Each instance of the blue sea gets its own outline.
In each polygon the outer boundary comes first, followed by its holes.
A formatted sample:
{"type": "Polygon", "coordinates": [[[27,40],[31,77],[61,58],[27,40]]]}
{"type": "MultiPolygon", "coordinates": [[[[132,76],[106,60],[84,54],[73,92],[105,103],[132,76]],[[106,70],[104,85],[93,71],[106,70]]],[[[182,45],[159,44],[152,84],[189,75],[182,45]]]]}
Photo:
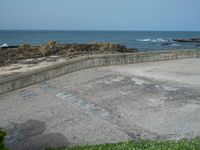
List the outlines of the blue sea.
{"type": "Polygon", "coordinates": [[[33,30],[26,30],[22,31],[18,30],[0,30],[0,45],[6,44],[9,45],[34,44],[32,45],[42,44],[46,43],[51,40],[55,40],[59,42],[64,44],[71,43],[87,43],[92,41],[103,42],[111,42],[124,45],[130,48],[136,48],[141,51],[164,50],[181,49],[185,49],[189,48],[193,49],[196,48],[200,48],[200,44],[190,43],[177,43],[172,41],[172,39],[187,38],[200,38],[200,32],[185,32],[175,31],[171,32],[167,31],[47,31],[37,30],[39,31],[33,30]]]}

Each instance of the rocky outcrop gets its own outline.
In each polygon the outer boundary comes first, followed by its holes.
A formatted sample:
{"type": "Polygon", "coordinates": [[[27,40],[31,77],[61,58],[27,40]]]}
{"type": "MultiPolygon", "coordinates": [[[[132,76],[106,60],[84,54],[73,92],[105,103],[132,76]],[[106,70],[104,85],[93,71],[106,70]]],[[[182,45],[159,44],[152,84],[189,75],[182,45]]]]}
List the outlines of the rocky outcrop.
{"type": "Polygon", "coordinates": [[[0,54],[1,58],[0,65],[8,64],[11,63],[15,63],[19,60],[37,58],[50,56],[55,55],[71,58],[77,57],[85,55],[98,54],[106,54],[121,53],[125,53],[127,52],[132,53],[137,51],[137,49],[132,49],[124,47],[126,46],[110,43],[99,43],[95,42],[86,44],[61,44],[55,41],[51,41],[44,45],[35,46],[27,44],[22,45],[18,47],[12,48],[0,48],[0,54]]]}
{"type": "Polygon", "coordinates": [[[176,42],[187,43],[200,43],[200,38],[190,38],[188,39],[174,39],[172,40],[176,42]]]}

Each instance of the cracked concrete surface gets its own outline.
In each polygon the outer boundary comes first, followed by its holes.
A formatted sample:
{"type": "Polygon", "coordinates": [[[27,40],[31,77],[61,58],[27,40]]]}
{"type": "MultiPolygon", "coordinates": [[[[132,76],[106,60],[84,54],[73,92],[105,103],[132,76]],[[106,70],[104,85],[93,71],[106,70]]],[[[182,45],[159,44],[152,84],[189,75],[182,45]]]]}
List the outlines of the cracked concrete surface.
{"type": "Polygon", "coordinates": [[[56,147],[80,145],[106,143],[116,142],[139,138],[162,139],[171,139],[192,138],[200,135],[200,59],[189,59],[143,63],[126,65],[92,68],[72,73],[32,86],[0,96],[0,127],[3,127],[8,133],[6,140],[7,145],[12,149],[43,149],[46,147],[56,147]]]}

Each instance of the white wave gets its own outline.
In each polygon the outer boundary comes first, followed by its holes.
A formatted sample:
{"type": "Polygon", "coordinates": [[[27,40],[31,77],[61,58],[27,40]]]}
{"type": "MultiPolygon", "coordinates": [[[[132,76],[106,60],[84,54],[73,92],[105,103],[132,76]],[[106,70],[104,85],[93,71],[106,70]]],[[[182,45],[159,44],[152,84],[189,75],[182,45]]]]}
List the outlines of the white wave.
{"type": "Polygon", "coordinates": [[[183,45],[174,43],[170,45],[172,46],[179,47],[183,45]]]}
{"type": "Polygon", "coordinates": [[[169,41],[161,38],[154,39],[151,39],[147,38],[149,39],[136,39],[136,41],[143,42],[166,42],[169,41]]]}
{"type": "Polygon", "coordinates": [[[5,43],[4,44],[0,46],[0,48],[7,47],[9,46],[5,43]]]}
{"type": "Polygon", "coordinates": [[[136,39],[136,41],[143,42],[148,42],[152,39],[136,39]]]}

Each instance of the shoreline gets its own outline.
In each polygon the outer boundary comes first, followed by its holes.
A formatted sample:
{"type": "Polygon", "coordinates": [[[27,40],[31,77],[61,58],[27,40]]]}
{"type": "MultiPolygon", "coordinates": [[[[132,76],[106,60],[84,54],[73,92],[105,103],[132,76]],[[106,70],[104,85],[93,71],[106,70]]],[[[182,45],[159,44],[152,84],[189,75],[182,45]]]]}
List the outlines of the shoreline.
{"type": "Polygon", "coordinates": [[[0,67],[3,66],[16,63],[23,63],[23,60],[32,59],[33,59],[34,63],[37,63],[37,58],[39,62],[40,60],[38,59],[45,57],[58,56],[62,57],[69,58],[69,59],[87,55],[102,54],[110,54],[121,53],[125,53],[130,52],[128,53],[133,53],[137,52],[137,49],[133,48],[127,48],[126,46],[112,43],[105,43],[91,42],[87,44],[76,44],[78,43],[70,44],[61,44],[56,41],[50,41],[46,44],[38,45],[33,45],[25,44],[20,46],[2,47],[0,49],[0,67]]]}
{"type": "MultiPolygon", "coordinates": [[[[127,48],[126,46],[112,43],[105,43],[91,42],[87,44],[76,44],[78,43],[70,44],[61,44],[55,41],[50,41],[46,44],[40,45],[32,45],[26,44],[19,46],[10,46],[6,45],[0,48],[0,80],[8,77],[18,75],[30,71],[39,69],[70,60],[86,56],[99,55],[122,54],[130,53],[134,54],[149,53],[161,53],[181,51],[186,51],[189,49],[184,49],[174,50],[176,49],[157,51],[140,51],[134,48],[127,48]]],[[[197,49],[190,49],[193,50],[199,50],[197,49]]]]}

